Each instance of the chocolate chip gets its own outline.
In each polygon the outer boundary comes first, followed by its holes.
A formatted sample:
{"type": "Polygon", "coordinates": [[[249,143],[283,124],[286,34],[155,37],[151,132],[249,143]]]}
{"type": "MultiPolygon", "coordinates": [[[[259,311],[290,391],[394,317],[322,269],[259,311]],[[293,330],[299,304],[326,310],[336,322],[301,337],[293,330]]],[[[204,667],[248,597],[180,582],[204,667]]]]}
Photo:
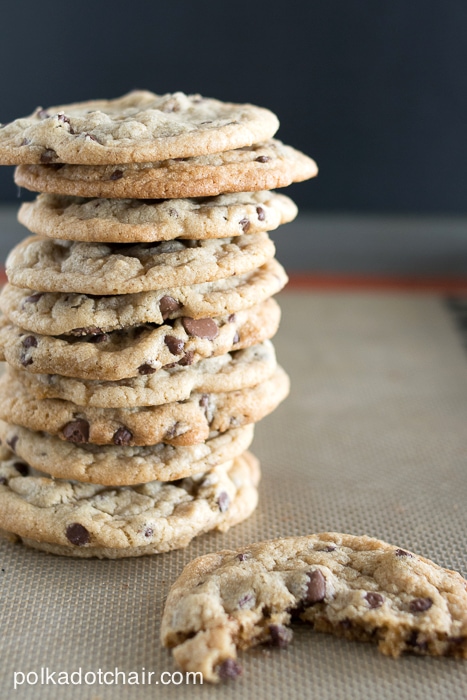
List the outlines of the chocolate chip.
{"type": "Polygon", "coordinates": [[[165,320],[174,312],[178,310],[182,307],[182,304],[172,297],[165,294],[161,299],[159,303],[159,308],[161,312],[163,320],[165,320]]]}
{"type": "Polygon", "coordinates": [[[31,142],[31,140],[27,138],[24,138],[21,142],[21,146],[29,145],[31,142]]]}
{"type": "Polygon", "coordinates": [[[428,647],[428,643],[419,636],[420,635],[419,630],[413,630],[410,634],[406,641],[407,646],[420,649],[422,651],[426,651],[428,647]]]}
{"type": "Polygon", "coordinates": [[[52,149],[45,149],[40,156],[40,162],[45,164],[52,163],[57,157],[57,153],[52,149]]]}
{"type": "Polygon", "coordinates": [[[258,216],[258,220],[263,221],[264,221],[266,217],[265,210],[261,207],[259,206],[255,208],[258,216]]]}
{"type": "Polygon", "coordinates": [[[245,553],[240,553],[237,555],[237,559],[240,561],[246,561],[248,557],[247,556],[245,553]]]}
{"type": "Polygon", "coordinates": [[[38,344],[37,339],[35,336],[30,335],[25,337],[22,341],[22,345],[24,348],[37,347],[38,344]]]}
{"type": "Polygon", "coordinates": [[[223,491],[219,494],[218,499],[218,503],[219,509],[222,513],[227,511],[230,505],[230,498],[228,494],[224,491],[223,491]]]}
{"type": "Polygon", "coordinates": [[[245,218],[241,220],[240,219],[239,223],[245,233],[249,230],[250,226],[250,222],[249,219],[245,218]]]}
{"type": "Polygon", "coordinates": [[[329,552],[331,552],[335,551],[336,547],[332,545],[330,545],[316,551],[331,553],[329,552]]]}
{"type": "Polygon", "coordinates": [[[184,356],[177,364],[181,366],[188,366],[192,364],[194,359],[194,350],[193,352],[192,350],[187,352],[184,356]]]}
{"type": "Polygon", "coordinates": [[[283,625],[278,624],[276,625],[269,625],[268,630],[270,634],[270,644],[277,647],[281,648],[285,648],[292,642],[293,638],[293,633],[291,629],[283,625]]]}
{"type": "Polygon", "coordinates": [[[396,549],[395,551],[395,555],[398,557],[406,557],[404,556],[411,558],[412,556],[412,554],[402,549],[396,549]]]}
{"type": "Polygon", "coordinates": [[[24,477],[28,475],[29,473],[29,468],[27,464],[23,462],[15,462],[13,465],[16,470],[24,477]]]}
{"type": "Polygon", "coordinates": [[[149,538],[153,536],[153,532],[154,532],[152,528],[149,527],[144,530],[144,536],[147,538],[149,538]]]}
{"type": "Polygon", "coordinates": [[[232,658],[228,658],[220,664],[217,668],[217,672],[221,680],[228,680],[235,679],[241,675],[242,675],[242,668],[238,662],[232,658]]]}
{"type": "Polygon", "coordinates": [[[77,419],[79,420],[72,421],[65,425],[62,431],[63,436],[67,441],[78,444],[87,443],[89,436],[89,424],[86,420],[82,419],[77,419]]]}
{"type": "Polygon", "coordinates": [[[237,330],[236,332],[233,339],[233,345],[235,345],[239,343],[240,341],[240,336],[237,330]]]}
{"type": "Polygon", "coordinates": [[[24,301],[24,303],[28,302],[29,303],[37,303],[39,300],[43,295],[43,293],[35,293],[35,294],[28,296],[24,301]]]}
{"type": "Polygon", "coordinates": [[[178,355],[182,354],[185,344],[183,340],[171,335],[167,335],[164,339],[164,342],[168,348],[171,354],[178,355]]]}
{"type": "Polygon", "coordinates": [[[122,427],[117,430],[113,436],[112,440],[114,444],[122,446],[129,445],[133,437],[132,432],[125,427],[122,427]]]}
{"type": "Polygon", "coordinates": [[[238,602],[238,608],[242,609],[243,608],[250,602],[254,599],[254,597],[252,593],[248,593],[243,596],[242,596],[238,602]]]}
{"type": "Polygon", "coordinates": [[[380,594],[375,592],[368,592],[365,596],[366,599],[369,605],[370,609],[373,609],[381,607],[384,601],[384,597],[380,594]]]}
{"type": "Polygon", "coordinates": [[[138,370],[139,374],[143,375],[147,375],[152,374],[156,372],[156,369],[150,365],[146,363],[138,367],[138,370]]]}
{"type": "Polygon", "coordinates": [[[90,534],[86,528],[82,525],[78,523],[73,523],[68,525],[66,529],[66,536],[69,541],[73,544],[77,546],[82,546],[88,544],[90,541],[90,534]]]}
{"type": "Polygon", "coordinates": [[[426,612],[433,604],[432,598],[427,597],[425,598],[417,598],[412,600],[409,605],[410,611],[413,613],[426,612]]]}
{"type": "Polygon", "coordinates": [[[89,138],[89,139],[98,143],[100,143],[98,139],[92,134],[88,133],[85,133],[85,138],[89,138]]]}
{"type": "Polygon", "coordinates": [[[15,435],[9,439],[6,440],[6,445],[14,452],[15,452],[16,446],[18,440],[18,436],[16,435],[15,435]]]}
{"type": "Polygon", "coordinates": [[[228,322],[231,323],[235,322],[236,318],[236,317],[235,313],[228,315],[228,322]]]}
{"type": "Polygon", "coordinates": [[[214,320],[210,318],[194,319],[185,316],[182,320],[182,324],[186,331],[189,335],[205,339],[212,340],[218,336],[219,330],[217,325],[214,320]]]}
{"type": "Polygon", "coordinates": [[[205,409],[205,414],[209,406],[209,395],[207,394],[203,394],[199,401],[199,405],[204,409],[205,409]]]}
{"type": "Polygon", "coordinates": [[[71,125],[70,118],[66,115],[63,113],[59,113],[57,116],[58,121],[69,125],[69,133],[71,134],[75,134],[75,132],[71,125]]]}
{"type": "Polygon", "coordinates": [[[320,570],[315,570],[308,573],[307,576],[308,577],[307,588],[305,596],[305,602],[310,605],[323,601],[326,594],[326,580],[320,570]]]}
{"type": "Polygon", "coordinates": [[[113,181],[121,179],[123,176],[123,171],[119,169],[117,169],[111,174],[110,179],[110,180],[114,180],[113,181]]]}
{"type": "Polygon", "coordinates": [[[25,354],[21,354],[20,358],[20,362],[22,366],[26,367],[32,364],[33,362],[33,358],[31,357],[27,358],[25,354]]]}
{"type": "Polygon", "coordinates": [[[177,420],[166,432],[164,438],[167,439],[171,439],[177,436],[178,431],[180,424],[177,420]]]}
{"type": "Polygon", "coordinates": [[[257,162],[264,163],[268,162],[270,159],[268,156],[262,155],[255,159],[257,162]]]}
{"type": "Polygon", "coordinates": [[[7,484],[7,480],[6,477],[2,476],[1,478],[0,476],[0,484],[7,484]]]}
{"type": "Polygon", "coordinates": [[[37,113],[36,111],[36,116],[40,119],[42,120],[50,118],[51,115],[44,109],[40,109],[39,107],[37,113]]]}

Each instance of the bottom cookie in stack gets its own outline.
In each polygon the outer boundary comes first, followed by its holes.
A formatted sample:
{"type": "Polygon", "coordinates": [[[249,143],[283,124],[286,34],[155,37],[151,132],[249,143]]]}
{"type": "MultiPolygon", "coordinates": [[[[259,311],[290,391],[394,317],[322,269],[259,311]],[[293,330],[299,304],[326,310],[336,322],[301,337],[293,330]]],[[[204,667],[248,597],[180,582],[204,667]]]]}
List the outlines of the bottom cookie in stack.
{"type": "Polygon", "coordinates": [[[160,553],[187,546],[193,537],[211,530],[225,531],[250,516],[257,504],[257,486],[260,476],[259,463],[251,453],[247,452],[204,473],[173,482],[153,481],[135,486],[104,486],[46,477],[33,470],[10,451],[2,447],[0,451],[0,527],[27,545],[50,553],[78,557],[118,558],[160,553]]]}

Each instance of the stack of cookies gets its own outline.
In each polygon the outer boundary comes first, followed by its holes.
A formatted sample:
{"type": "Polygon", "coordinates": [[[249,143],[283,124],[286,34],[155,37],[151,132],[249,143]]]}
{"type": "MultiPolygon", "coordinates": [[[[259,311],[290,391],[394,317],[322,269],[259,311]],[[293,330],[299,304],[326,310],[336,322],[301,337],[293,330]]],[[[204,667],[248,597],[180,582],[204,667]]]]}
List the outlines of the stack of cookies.
{"type": "Polygon", "coordinates": [[[17,165],[16,184],[42,194],[20,208],[19,219],[34,235],[19,243],[7,260],[8,283],[1,293],[0,353],[8,365],[1,379],[0,432],[0,527],[33,547],[63,555],[112,558],[155,553],[186,546],[195,535],[214,529],[224,531],[249,516],[257,504],[258,462],[249,450],[255,423],[273,410],[288,394],[288,377],[277,364],[270,339],[278,328],[280,310],[273,297],[288,281],[267,232],[295,218],[297,208],[289,198],[269,190],[314,176],[317,167],[310,158],[272,138],[278,127],[277,118],[268,110],[177,93],[161,96],[139,90],[114,101],[97,101],[38,110],[31,116],[3,126],[0,131],[0,163],[17,165]]]}

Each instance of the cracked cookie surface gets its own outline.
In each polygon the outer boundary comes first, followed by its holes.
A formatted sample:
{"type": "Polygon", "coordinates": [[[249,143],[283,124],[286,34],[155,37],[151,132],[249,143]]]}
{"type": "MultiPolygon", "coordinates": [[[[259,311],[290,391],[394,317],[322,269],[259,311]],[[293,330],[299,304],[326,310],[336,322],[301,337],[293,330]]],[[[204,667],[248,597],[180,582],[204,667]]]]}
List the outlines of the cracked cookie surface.
{"type": "Polygon", "coordinates": [[[121,295],[95,295],[53,292],[39,292],[6,283],[0,294],[0,309],[8,319],[25,330],[47,335],[60,335],[64,334],[85,335],[90,329],[102,333],[147,323],[163,324],[166,319],[172,320],[184,316],[196,319],[231,314],[255,306],[279,292],[288,281],[284,268],[273,258],[264,265],[244,275],[238,275],[208,283],[121,295]]]}
{"type": "Polygon", "coordinates": [[[19,287],[33,288],[37,291],[56,292],[70,292],[100,295],[128,294],[172,287],[200,284],[247,273],[263,265],[274,256],[275,247],[266,232],[223,239],[192,241],[173,240],[149,244],[105,244],[65,241],[30,236],[12,249],[6,261],[6,274],[11,283],[19,287]]]}
{"type": "Polygon", "coordinates": [[[83,444],[71,443],[41,432],[36,432],[0,421],[0,436],[3,444],[32,467],[56,478],[72,479],[85,483],[112,485],[131,485],[153,481],[171,481],[205,472],[242,454],[251,445],[255,426],[251,425],[231,429],[222,434],[214,435],[204,442],[189,446],[173,446],[162,443],[150,446],[97,446],[89,443],[83,444]]]}
{"type": "Polygon", "coordinates": [[[275,371],[276,363],[274,347],[270,341],[265,341],[259,345],[206,359],[190,366],[178,366],[159,369],[156,373],[139,375],[135,377],[116,381],[85,380],[53,374],[36,374],[15,370],[9,366],[8,371],[24,388],[29,396],[39,399],[62,399],[81,406],[125,408],[136,406],[154,406],[188,399],[193,392],[204,394],[236,391],[255,385],[270,378],[275,371]]]}
{"type": "Polygon", "coordinates": [[[117,166],[111,165],[94,166],[76,165],[19,165],[15,172],[15,181],[17,185],[33,191],[86,197],[151,199],[162,198],[211,197],[226,193],[270,190],[306,180],[317,175],[318,170],[315,162],[303,153],[274,139],[247,147],[208,155],[146,163],[129,163],[117,166]]]}
{"type": "Polygon", "coordinates": [[[28,466],[14,457],[0,461],[0,527],[5,531],[19,536],[25,544],[56,554],[77,557],[117,558],[159,553],[187,546],[193,537],[211,530],[225,531],[251,514],[257,503],[257,485],[260,477],[259,464],[254,456],[247,452],[241,456],[206,473],[174,483],[151,482],[136,486],[107,486],[52,479],[34,474],[28,476],[28,466]]]}
{"type": "Polygon", "coordinates": [[[322,533],[314,535],[271,540],[232,550],[226,550],[198,558],[187,566],[170,591],[163,616],[161,635],[163,644],[174,648],[174,658],[183,669],[202,672],[206,680],[216,681],[239,675],[242,670],[236,660],[237,650],[263,643],[284,647],[292,640],[292,632],[287,625],[295,617],[312,624],[315,630],[329,632],[352,639],[375,642],[382,653],[396,657],[405,652],[423,655],[450,655],[467,659],[467,581],[456,572],[444,569],[427,559],[387,543],[369,537],[335,533],[322,533]]]}
{"type": "Polygon", "coordinates": [[[225,316],[195,320],[184,318],[159,326],[149,324],[103,333],[97,328],[88,329],[85,336],[52,336],[33,334],[12,324],[5,318],[0,318],[0,360],[5,359],[12,367],[34,373],[45,374],[56,374],[83,379],[111,381],[155,373],[159,368],[177,365],[185,368],[203,359],[256,345],[270,338],[276,333],[280,318],[280,309],[275,299],[269,299],[258,306],[225,316]]]}
{"type": "Polygon", "coordinates": [[[6,165],[22,163],[84,163],[88,164],[134,162],[192,156],[201,153],[210,153],[249,145],[274,135],[279,125],[277,117],[267,109],[248,104],[225,103],[215,99],[178,92],[158,95],[148,91],[136,90],[114,100],[96,100],[38,109],[31,115],[0,126],[0,163],[6,165]]]}
{"type": "Polygon", "coordinates": [[[263,382],[236,391],[206,394],[193,393],[187,400],[155,406],[124,408],[107,408],[81,407],[71,402],[60,399],[35,399],[15,377],[7,373],[0,378],[0,394],[3,398],[0,407],[0,419],[36,431],[43,431],[66,441],[78,444],[133,446],[154,445],[161,442],[171,445],[194,445],[203,442],[213,433],[222,433],[231,428],[258,422],[274,410],[287,397],[289,390],[289,378],[282,368],[277,367],[273,375],[263,382]]]}
{"type": "Polygon", "coordinates": [[[273,230],[282,224],[292,221],[297,216],[297,208],[291,199],[282,194],[266,191],[226,194],[208,198],[165,200],[111,199],[90,199],[68,196],[41,194],[32,202],[23,203],[19,211],[18,219],[28,230],[39,235],[59,239],[83,241],[124,243],[129,242],[152,242],[178,238],[189,239],[222,238],[273,230]]]}

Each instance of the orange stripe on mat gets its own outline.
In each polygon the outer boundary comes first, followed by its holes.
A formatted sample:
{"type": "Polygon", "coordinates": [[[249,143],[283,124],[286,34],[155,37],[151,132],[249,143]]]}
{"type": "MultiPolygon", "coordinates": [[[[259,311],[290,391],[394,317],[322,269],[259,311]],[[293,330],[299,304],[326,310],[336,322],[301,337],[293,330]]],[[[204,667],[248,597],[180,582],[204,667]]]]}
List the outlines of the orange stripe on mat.
{"type": "MultiPolygon", "coordinates": [[[[391,291],[429,293],[467,293],[467,278],[425,277],[421,278],[399,277],[379,277],[368,275],[337,275],[298,273],[289,273],[290,281],[286,288],[291,290],[356,291],[391,291]]],[[[0,268],[0,285],[6,283],[7,279],[4,270],[0,268]]]]}
{"type": "Polygon", "coordinates": [[[361,275],[319,274],[307,273],[289,273],[289,283],[285,289],[296,290],[363,291],[367,290],[382,291],[392,291],[426,293],[467,293],[467,278],[441,277],[421,277],[417,278],[409,277],[361,275]]]}

